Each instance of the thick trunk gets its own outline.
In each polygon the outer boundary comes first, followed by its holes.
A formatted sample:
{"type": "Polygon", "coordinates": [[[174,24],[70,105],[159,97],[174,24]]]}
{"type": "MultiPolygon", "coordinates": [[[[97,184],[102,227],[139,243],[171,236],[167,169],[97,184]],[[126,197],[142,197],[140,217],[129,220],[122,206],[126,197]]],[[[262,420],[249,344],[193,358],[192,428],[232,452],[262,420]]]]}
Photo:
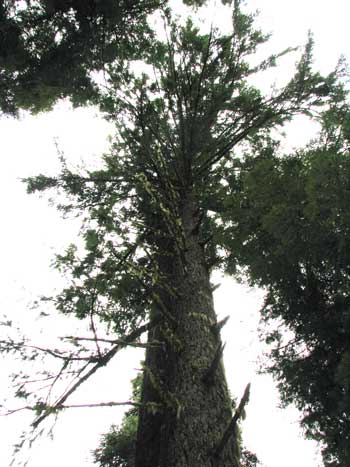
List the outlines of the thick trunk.
{"type": "Polygon", "coordinates": [[[215,328],[216,318],[209,278],[202,247],[199,243],[196,231],[196,206],[192,199],[188,199],[182,205],[182,219],[185,236],[185,248],[181,256],[169,245],[158,258],[158,263],[161,274],[166,277],[168,288],[166,292],[162,286],[158,292],[159,300],[157,311],[162,314],[161,322],[149,334],[149,342],[161,341],[163,346],[147,348],[142,396],[143,407],[140,412],[136,454],[136,467],[238,467],[237,450],[232,437],[219,455],[213,455],[232,417],[230,400],[221,359],[221,338],[215,328]]]}

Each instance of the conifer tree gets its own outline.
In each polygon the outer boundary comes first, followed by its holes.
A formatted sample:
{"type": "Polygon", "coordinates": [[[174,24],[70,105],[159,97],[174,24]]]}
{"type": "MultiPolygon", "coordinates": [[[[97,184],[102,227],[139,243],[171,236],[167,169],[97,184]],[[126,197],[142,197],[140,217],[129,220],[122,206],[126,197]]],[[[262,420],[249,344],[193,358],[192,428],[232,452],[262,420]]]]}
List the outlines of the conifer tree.
{"type": "MultiPolygon", "coordinates": [[[[349,251],[350,213],[348,205],[350,181],[350,154],[349,135],[350,111],[346,92],[340,86],[333,94],[331,107],[321,115],[321,130],[318,138],[296,153],[283,157],[277,144],[271,142],[254,150],[237,169],[235,182],[231,184],[231,201],[226,207],[226,215],[235,222],[225,228],[223,247],[235,252],[227,261],[227,267],[234,273],[238,266],[246,271],[250,283],[265,287],[267,292],[261,312],[261,333],[269,348],[264,367],[277,381],[283,404],[296,404],[302,415],[301,423],[307,437],[321,443],[325,467],[347,467],[350,462],[350,372],[349,251]]],[[[226,187],[225,195],[230,188],[226,187]]]]}
{"type": "MultiPolygon", "coordinates": [[[[236,171],[235,150],[241,144],[261,141],[274,128],[281,126],[295,115],[325,104],[337,78],[335,72],[325,79],[311,70],[312,40],[307,43],[294,75],[284,87],[265,95],[250,83],[252,76],[274,65],[281,54],[271,56],[258,65],[251,65],[250,58],[268,38],[253,27],[253,16],[244,14],[236,0],[232,15],[232,33],[223,36],[214,28],[202,35],[190,19],[184,26],[173,20],[168,9],[164,12],[168,40],[159,40],[148,28],[143,41],[152,36],[152,47],[146,47],[138,56],[125,45],[115,56],[115,42],[111,43],[112,56],[103,65],[107,87],[100,88],[91,82],[91,72],[103,69],[97,63],[97,55],[83,54],[73,39],[80,33],[99,44],[93,32],[111,16],[114,30],[117,12],[103,11],[102,17],[85,13],[82,2],[62,2],[63,16],[78,28],[71,32],[70,23],[65,23],[63,38],[52,40],[52,30],[32,25],[33,50],[42,45],[43,56],[34,52],[34,62],[25,57],[4,90],[3,110],[13,112],[19,107],[36,110],[48,108],[58,97],[71,96],[75,103],[97,102],[106,116],[116,124],[116,136],[101,170],[74,173],[63,160],[62,172],[56,176],[41,175],[27,180],[29,192],[55,190],[66,197],[58,207],[65,213],[83,211],[85,251],[82,255],[74,245],[56,259],[56,266],[72,278],[71,284],[52,300],[57,311],[90,322],[91,337],[68,336],[66,349],[39,349],[27,341],[4,343],[4,349],[50,354],[63,362],[57,376],[51,375],[54,387],[60,377],[75,375],[74,383],[61,395],[53,400],[53,388],[46,397],[30,389],[30,380],[21,379],[19,395],[28,399],[27,407],[36,411],[34,430],[51,414],[69,406],[69,396],[94,373],[109,362],[120,349],[130,344],[146,346],[140,403],[129,402],[138,407],[138,429],[135,454],[135,467],[219,467],[239,465],[239,454],[234,441],[237,423],[248,397],[248,387],[237,410],[233,415],[222,362],[223,345],[219,336],[223,323],[218,322],[214,311],[210,273],[217,266],[229,271],[230,250],[221,248],[225,226],[232,225],[224,207],[231,202],[224,194],[236,171]],[[59,81],[58,87],[46,88],[47,76],[37,62],[48,65],[46,51],[61,45],[65,41],[73,48],[55,56],[58,64],[75,50],[79,50],[78,68],[83,71],[84,81],[59,81]],[[20,81],[31,84],[28,73],[39,79],[45,98],[37,100],[38,92],[24,93],[20,81]],[[141,56],[149,73],[139,73],[130,59],[141,56]],[[98,327],[105,324],[110,336],[101,338],[98,327]],[[146,343],[138,340],[146,331],[148,335],[146,343]],[[84,30],[86,18],[90,25],[84,30]]],[[[55,2],[52,10],[49,2],[28,2],[31,6],[6,19],[24,31],[22,16],[28,14],[29,25],[35,24],[42,9],[49,19],[47,27],[55,27],[50,14],[61,2],[55,2]]]]}

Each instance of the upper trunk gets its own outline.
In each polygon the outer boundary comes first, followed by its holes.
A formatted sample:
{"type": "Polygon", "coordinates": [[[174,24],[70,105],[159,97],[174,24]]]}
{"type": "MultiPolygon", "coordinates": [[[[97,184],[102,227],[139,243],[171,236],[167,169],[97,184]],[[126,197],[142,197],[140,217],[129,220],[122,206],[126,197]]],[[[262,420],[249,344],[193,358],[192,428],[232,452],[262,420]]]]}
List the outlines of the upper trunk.
{"type": "Polygon", "coordinates": [[[167,288],[161,287],[156,291],[159,299],[155,305],[155,315],[161,315],[161,321],[149,332],[149,343],[162,342],[160,346],[152,346],[147,349],[144,374],[144,382],[142,394],[142,408],[140,412],[136,454],[136,467],[235,467],[239,465],[237,450],[232,438],[219,455],[215,455],[215,450],[220,442],[232,416],[230,399],[221,358],[221,338],[215,327],[216,319],[208,270],[206,266],[203,248],[199,243],[196,226],[198,219],[198,210],[193,198],[190,194],[182,202],[181,215],[184,235],[182,252],[178,241],[162,239],[161,252],[158,257],[158,266],[161,274],[166,280],[167,288]],[[157,404],[152,410],[152,402],[157,404]]]}

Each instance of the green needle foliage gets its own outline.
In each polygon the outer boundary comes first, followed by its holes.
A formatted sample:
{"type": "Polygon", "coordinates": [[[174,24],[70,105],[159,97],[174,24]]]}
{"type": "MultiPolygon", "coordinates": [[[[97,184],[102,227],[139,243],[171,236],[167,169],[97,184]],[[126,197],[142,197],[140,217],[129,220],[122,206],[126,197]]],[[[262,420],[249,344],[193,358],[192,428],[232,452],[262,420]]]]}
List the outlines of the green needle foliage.
{"type": "Polygon", "coordinates": [[[227,259],[218,248],[222,232],[221,221],[227,221],[218,205],[230,203],[233,197],[222,197],[227,185],[235,175],[236,159],[232,157],[233,148],[243,141],[258,140],[269,132],[271,128],[281,125],[295,114],[324,103],[325,88],[332,87],[337,77],[332,74],[326,79],[310,71],[311,51],[309,43],[294,76],[284,88],[267,97],[246,81],[249,77],[274,63],[276,56],[270,57],[259,66],[251,68],[245,59],[267,38],[253,29],[252,18],[236,12],[234,19],[235,30],[231,36],[220,36],[217,30],[201,36],[190,20],[183,28],[172,22],[169,43],[155,42],[152,51],[148,50],[148,61],[153,67],[154,76],[138,76],[129,69],[118,75],[117,90],[114,86],[115,66],[109,68],[109,91],[99,98],[108,119],[117,120],[116,135],[109,154],[103,156],[104,169],[79,174],[72,172],[62,159],[62,173],[56,177],[38,176],[27,180],[29,193],[51,189],[66,196],[66,201],[57,206],[63,213],[76,212],[84,213],[86,220],[83,234],[86,250],[82,257],[78,255],[75,246],[70,246],[64,254],[57,256],[55,266],[73,277],[72,286],[62,292],[56,299],[58,310],[64,313],[74,313],[79,318],[84,318],[90,313],[92,304],[99,309],[98,316],[112,325],[116,331],[123,333],[144,319],[154,299],[151,292],[153,284],[161,280],[157,268],[155,238],[161,236],[172,237],[180,254],[183,248],[183,234],[180,215],[181,197],[189,190],[195,193],[202,216],[197,226],[200,240],[206,242],[205,254],[209,267],[216,263],[226,264],[227,259]]]}
{"type": "Polygon", "coordinates": [[[60,98],[70,97],[75,106],[98,101],[99,88],[96,84],[97,73],[103,71],[107,65],[116,61],[120,63],[126,59],[141,56],[143,49],[149,47],[152,34],[147,22],[147,16],[165,3],[157,0],[120,1],[108,0],[58,0],[12,1],[4,0],[0,6],[0,105],[4,113],[16,114],[20,108],[34,112],[51,109],[53,104],[60,98]]]}
{"type": "MultiPolygon", "coordinates": [[[[102,467],[131,467],[135,465],[135,454],[137,430],[138,418],[138,410],[134,408],[127,411],[124,415],[120,429],[113,425],[108,433],[104,434],[101,439],[99,447],[93,453],[94,457],[94,461],[102,467]]],[[[132,382],[133,389],[132,392],[132,400],[135,402],[140,402],[141,396],[142,375],[140,373],[132,382]]]]}
{"type": "Polygon", "coordinates": [[[276,378],[284,404],[294,403],[303,413],[302,423],[307,437],[322,442],[325,465],[329,467],[347,467],[350,461],[350,304],[349,299],[350,259],[349,252],[350,212],[348,203],[350,194],[349,107],[340,97],[322,117],[322,131],[319,139],[307,148],[289,156],[281,157],[277,145],[270,143],[258,148],[241,164],[231,185],[232,191],[226,214],[232,223],[223,227],[223,246],[234,253],[227,260],[227,267],[240,275],[243,269],[250,282],[266,288],[267,293],[262,310],[262,335],[269,347],[265,369],[276,378]]]}
{"type": "MultiPolygon", "coordinates": [[[[206,467],[239,466],[237,442],[232,440],[235,423],[221,359],[223,348],[212,300],[210,273],[215,266],[232,275],[243,267],[253,282],[270,288],[263,316],[276,318],[280,313],[303,345],[316,345],[319,331],[319,308],[311,307],[314,283],[321,294],[316,304],[339,306],[334,288],[344,287],[340,295],[346,301],[340,245],[332,246],[345,220],[331,206],[333,199],[318,198],[318,186],[325,183],[322,167],[338,167],[338,155],[316,157],[318,147],[294,157],[277,158],[269,134],[299,113],[311,115],[318,109],[326,111],[326,130],[333,135],[333,119],[345,97],[338,70],[326,77],[312,71],[312,38],[308,42],[292,76],[285,86],[266,95],[252,83],[255,76],[274,66],[289,49],[252,66],[252,57],[268,37],[254,28],[254,17],[243,13],[237,0],[232,11],[232,33],[223,36],[216,28],[203,35],[190,19],[184,24],[173,20],[169,10],[162,9],[168,39],[160,41],[145,19],[160,3],[76,1],[10,3],[2,5],[2,27],[12,31],[9,37],[10,56],[2,49],[2,111],[15,114],[18,108],[35,111],[48,109],[60,98],[69,96],[76,105],[96,103],[115,126],[115,135],[109,154],[104,156],[101,169],[75,172],[62,160],[62,172],[56,176],[40,175],[27,180],[28,192],[54,191],[60,198],[56,205],[65,214],[83,214],[82,236],[85,247],[71,245],[54,263],[71,282],[56,296],[44,299],[53,303],[56,311],[89,323],[90,336],[65,336],[64,348],[42,349],[26,339],[1,341],[2,350],[34,359],[41,353],[62,362],[55,373],[44,371],[43,379],[53,381],[46,393],[25,374],[17,376],[18,396],[27,400],[26,408],[35,411],[34,430],[46,417],[70,406],[67,401],[73,392],[126,345],[146,346],[146,353],[135,450],[135,467],[177,467],[186,465],[206,467]],[[334,274],[336,285],[327,271],[335,250],[339,253],[334,274]],[[60,393],[62,379],[71,378],[70,385],[60,393]],[[148,331],[148,342],[139,341],[144,331],[148,331]],[[95,74],[104,71],[104,85],[95,74]],[[310,242],[318,239],[317,253],[310,242]],[[320,256],[329,250],[329,261],[320,256]]],[[[341,358],[336,368],[339,381],[346,377],[346,349],[340,346],[341,358]]],[[[136,427],[128,414],[118,440],[136,427]]],[[[247,463],[254,465],[255,458],[247,453],[247,463]]],[[[288,392],[300,402],[305,396],[288,392]]]]}

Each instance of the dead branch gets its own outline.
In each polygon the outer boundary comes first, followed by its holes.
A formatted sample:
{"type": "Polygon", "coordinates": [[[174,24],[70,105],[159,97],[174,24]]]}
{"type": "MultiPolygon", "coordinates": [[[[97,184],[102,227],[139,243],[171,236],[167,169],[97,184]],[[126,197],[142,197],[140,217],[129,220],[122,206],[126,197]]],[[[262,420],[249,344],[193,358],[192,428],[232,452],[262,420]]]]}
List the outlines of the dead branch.
{"type": "Polygon", "coordinates": [[[251,384],[249,382],[246,387],[242,398],[238,407],[222,438],[219,444],[214,453],[214,457],[218,458],[222,452],[226,445],[230,437],[235,434],[237,423],[242,416],[245,406],[249,400],[250,392],[250,388],[251,384]]]}
{"type": "Polygon", "coordinates": [[[110,402],[92,403],[81,404],[61,405],[59,409],[59,410],[63,409],[72,408],[90,408],[103,407],[122,406],[129,405],[133,406],[138,407],[142,404],[140,403],[139,403],[131,401],[120,402],[112,401],[108,401],[110,402]]]}
{"type": "Polygon", "coordinates": [[[147,348],[153,346],[160,346],[163,344],[160,342],[156,341],[147,343],[133,342],[126,342],[125,340],[121,339],[110,339],[90,337],[63,336],[65,337],[61,337],[62,340],[66,340],[74,342],[77,341],[90,341],[94,342],[98,341],[99,342],[111,344],[116,345],[116,344],[134,347],[147,348]]]}
{"type": "Polygon", "coordinates": [[[226,344],[219,343],[216,350],[215,354],[210,366],[205,372],[205,373],[203,377],[203,381],[209,386],[213,384],[215,376],[215,374],[219,366],[221,358],[222,358],[223,352],[226,344]]]}
{"type": "Polygon", "coordinates": [[[122,406],[129,405],[139,407],[141,403],[130,401],[121,402],[111,401],[108,402],[94,403],[79,404],[63,405],[58,406],[60,407],[55,406],[51,406],[47,404],[44,404],[41,406],[36,405],[32,406],[25,406],[15,409],[7,409],[6,413],[2,414],[2,416],[7,416],[20,411],[27,410],[36,411],[40,410],[40,406],[47,414],[56,412],[60,410],[74,408],[92,408],[103,407],[122,406]]]}
{"type": "Polygon", "coordinates": [[[229,315],[224,318],[211,326],[211,330],[215,335],[219,335],[220,332],[223,327],[224,326],[225,326],[230,317],[229,315]]]}
{"type": "Polygon", "coordinates": [[[104,355],[99,360],[86,374],[79,378],[77,382],[64,394],[61,396],[53,406],[46,410],[33,421],[32,425],[35,430],[43,420],[54,411],[60,410],[63,406],[68,397],[73,393],[100,368],[106,365],[114,356],[117,352],[121,350],[128,345],[128,343],[133,341],[154,326],[159,320],[154,320],[140,327],[132,332],[124,338],[122,344],[118,344],[111,349],[104,355]]]}

